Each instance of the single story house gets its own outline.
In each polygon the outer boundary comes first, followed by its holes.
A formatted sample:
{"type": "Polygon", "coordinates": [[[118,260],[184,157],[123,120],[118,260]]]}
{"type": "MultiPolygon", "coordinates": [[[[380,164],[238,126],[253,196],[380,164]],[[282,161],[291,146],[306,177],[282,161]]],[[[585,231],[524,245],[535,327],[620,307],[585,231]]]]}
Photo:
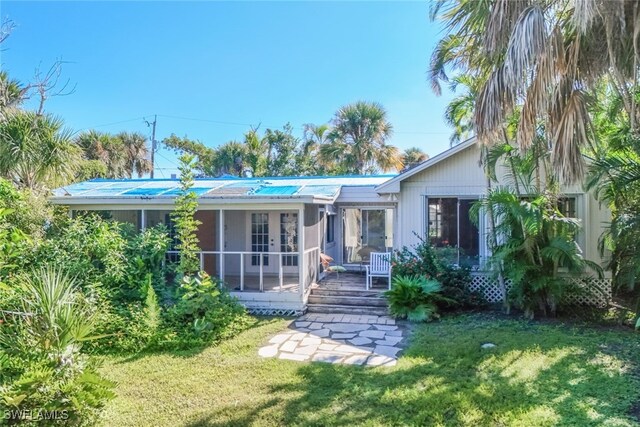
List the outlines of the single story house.
{"type": "MultiPolygon", "coordinates": [[[[469,220],[469,207],[487,193],[487,180],[479,162],[481,150],[472,138],[402,173],[395,175],[303,177],[271,177],[249,178],[228,177],[197,179],[193,188],[199,198],[197,217],[202,223],[198,232],[201,267],[213,276],[220,277],[234,294],[250,309],[299,312],[305,309],[311,286],[323,277],[319,254],[325,253],[347,269],[361,270],[371,251],[389,251],[416,244],[424,237],[434,245],[456,247],[458,263],[473,266],[480,271],[490,253],[487,244],[488,222],[482,214],[479,228],[469,220]]],[[[69,206],[69,210],[108,211],[115,220],[130,222],[140,229],[163,223],[172,228],[170,213],[180,189],[178,179],[145,179],[111,180],[97,179],[55,189],[51,203],[69,206]]],[[[564,188],[563,207],[567,215],[581,219],[583,227],[576,239],[586,258],[604,264],[598,252],[598,240],[610,216],[609,210],[578,186],[564,188]]]]}

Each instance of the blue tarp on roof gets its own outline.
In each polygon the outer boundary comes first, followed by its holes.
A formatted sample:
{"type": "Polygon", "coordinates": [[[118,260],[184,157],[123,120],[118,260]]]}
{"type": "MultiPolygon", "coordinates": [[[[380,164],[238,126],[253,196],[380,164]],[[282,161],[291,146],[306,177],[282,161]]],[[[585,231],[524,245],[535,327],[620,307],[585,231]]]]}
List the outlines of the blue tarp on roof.
{"type": "Polygon", "coordinates": [[[285,186],[263,186],[259,188],[252,193],[254,195],[260,195],[264,196],[273,195],[294,195],[301,187],[299,186],[287,185],[285,186]]]}
{"type": "MultiPolygon", "coordinates": [[[[203,198],[259,198],[276,197],[280,198],[313,197],[332,199],[337,198],[343,186],[373,186],[378,185],[393,177],[389,175],[383,176],[338,176],[316,177],[284,177],[236,178],[232,177],[197,179],[192,190],[203,198]]],[[[176,179],[139,179],[117,180],[97,179],[74,184],[54,190],[54,197],[67,198],[125,198],[129,197],[172,198],[180,194],[180,182],[176,179]]]]}

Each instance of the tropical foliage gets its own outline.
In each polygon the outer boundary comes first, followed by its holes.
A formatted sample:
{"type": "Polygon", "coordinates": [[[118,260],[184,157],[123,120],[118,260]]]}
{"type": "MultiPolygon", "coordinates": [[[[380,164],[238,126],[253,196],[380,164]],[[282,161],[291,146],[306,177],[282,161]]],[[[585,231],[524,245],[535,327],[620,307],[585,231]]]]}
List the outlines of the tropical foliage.
{"type": "Polygon", "coordinates": [[[447,256],[445,248],[435,248],[422,239],[419,244],[412,248],[404,247],[395,253],[392,260],[393,266],[392,270],[394,277],[420,277],[440,283],[441,287],[440,291],[443,297],[438,302],[443,309],[468,309],[484,306],[485,302],[479,293],[470,291],[471,279],[470,270],[466,268],[455,266],[447,256]]]}
{"type": "MultiPolygon", "coordinates": [[[[163,140],[164,145],[181,153],[188,153],[195,156],[195,166],[200,176],[218,176],[223,175],[246,176],[328,175],[343,174],[369,174],[394,170],[402,171],[404,156],[398,149],[387,143],[392,134],[392,127],[382,106],[376,103],[359,102],[342,107],[335,115],[330,124],[317,125],[311,124],[304,125],[302,140],[293,135],[293,127],[288,124],[281,129],[266,129],[261,135],[256,128],[246,133],[242,142],[233,141],[211,148],[198,141],[173,135],[163,140]]],[[[410,149],[406,159],[414,165],[428,158],[420,149],[410,149]]]]}
{"type": "Polygon", "coordinates": [[[574,181],[582,177],[585,167],[582,153],[595,140],[589,129],[588,97],[590,89],[598,86],[603,78],[610,78],[610,84],[621,97],[621,106],[630,118],[631,129],[636,129],[638,121],[637,102],[633,88],[637,86],[637,66],[640,56],[637,49],[638,12],[634,1],[624,0],[614,2],[553,0],[549,1],[529,0],[522,1],[492,0],[483,2],[448,0],[434,2],[432,17],[444,23],[446,34],[439,42],[433,53],[429,72],[434,90],[440,92],[440,82],[449,81],[451,73],[467,74],[476,81],[473,114],[473,128],[481,143],[490,144],[502,140],[504,125],[513,120],[517,123],[516,145],[526,150],[539,132],[544,133],[551,151],[551,163],[557,176],[565,181],[574,181]]]}
{"type": "Polygon", "coordinates": [[[200,265],[198,254],[199,249],[198,245],[199,241],[197,237],[196,233],[201,222],[195,219],[195,215],[198,204],[198,198],[196,193],[191,190],[194,184],[194,179],[192,169],[193,156],[186,154],[180,157],[180,194],[175,200],[175,208],[171,215],[172,220],[175,224],[177,242],[176,247],[180,253],[179,262],[176,270],[183,275],[192,275],[199,271],[200,265]]]}
{"type": "Polygon", "coordinates": [[[99,338],[95,333],[97,328],[97,314],[73,277],[58,267],[44,267],[19,281],[18,286],[3,291],[13,301],[22,300],[21,306],[15,310],[3,310],[0,331],[0,389],[3,399],[0,405],[5,411],[13,411],[12,421],[21,421],[26,424],[40,425],[41,419],[52,419],[57,424],[87,422],[98,414],[98,410],[114,395],[112,389],[114,385],[100,376],[96,370],[96,364],[80,351],[84,342],[99,338]]]}
{"type": "Polygon", "coordinates": [[[423,276],[394,276],[393,281],[392,288],[384,293],[389,305],[389,311],[392,316],[416,322],[423,321],[428,321],[438,317],[437,308],[437,302],[442,297],[438,294],[441,290],[441,284],[436,280],[427,278],[423,276]]]}
{"type": "Polygon", "coordinates": [[[532,317],[536,311],[546,314],[555,314],[557,307],[570,292],[577,292],[570,279],[584,275],[590,267],[595,273],[601,273],[600,266],[583,258],[580,248],[574,239],[579,229],[579,224],[576,219],[564,217],[557,207],[557,202],[550,194],[540,194],[524,200],[510,188],[496,188],[489,193],[487,197],[473,207],[476,212],[481,208],[492,210],[497,220],[495,231],[499,243],[494,247],[490,260],[494,271],[501,272],[511,281],[512,286],[508,294],[508,301],[524,311],[527,317],[532,317]]]}

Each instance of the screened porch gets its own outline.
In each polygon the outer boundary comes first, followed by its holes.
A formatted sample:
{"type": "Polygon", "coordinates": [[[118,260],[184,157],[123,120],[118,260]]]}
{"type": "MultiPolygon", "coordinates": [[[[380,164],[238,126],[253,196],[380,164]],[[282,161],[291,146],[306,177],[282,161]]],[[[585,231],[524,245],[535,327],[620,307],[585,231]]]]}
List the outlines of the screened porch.
{"type": "MultiPolygon", "coordinates": [[[[318,205],[309,204],[292,206],[265,205],[241,209],[227,208],[198,210],[196,217],[201,223],[197,232],[200,249],[199,255],[201,269],[221,280],[226,288],[242,300],[251,299],[250,294],[294,294],[284,299],[291,300],[291,296],[298,295],[292,300],[301,301],[312,284],[317,282],[320,269],[320,246],[324,230],[323,220],[318,205]]],[[[167,262],[177,262],[179,254],[175,246],[175,227],[171,219],[171,211],[164,209],[115,209],[104,212],[115,220],[132,223],[139,230],[163,224],[168,228],[170,235],[174,240],[171,249],[167,254],[167,262]]],[[[273,295],[269,300],[279,298],[273,295]]]]}

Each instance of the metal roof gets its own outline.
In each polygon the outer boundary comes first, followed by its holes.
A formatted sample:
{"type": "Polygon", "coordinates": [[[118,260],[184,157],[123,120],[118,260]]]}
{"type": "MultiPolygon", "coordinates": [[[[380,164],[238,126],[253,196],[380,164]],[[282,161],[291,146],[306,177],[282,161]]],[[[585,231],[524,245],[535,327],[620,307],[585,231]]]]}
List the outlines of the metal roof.
{"type": "MultiPolygon", "coordinates": [[[[304,199],[309,202],[333,202],[339,195],[342,187],[357,187],[364,186],[372,188],[389,180],[396,175],[369,175],[363,176],[283,177],[245,178],[224,177],[196,179],[192,188],[201,200],[214,199],[264,200],[269,199],[304,199]]],[[[59,188],[53,191],[52,201],[62,204],[74,201],[101,201],[117,203],[117,200],[127,200],[144,199],[163,200],[172,199],[180,194],[180,179],[128,179],[120,180],[94,179],[59,188]]]]}

